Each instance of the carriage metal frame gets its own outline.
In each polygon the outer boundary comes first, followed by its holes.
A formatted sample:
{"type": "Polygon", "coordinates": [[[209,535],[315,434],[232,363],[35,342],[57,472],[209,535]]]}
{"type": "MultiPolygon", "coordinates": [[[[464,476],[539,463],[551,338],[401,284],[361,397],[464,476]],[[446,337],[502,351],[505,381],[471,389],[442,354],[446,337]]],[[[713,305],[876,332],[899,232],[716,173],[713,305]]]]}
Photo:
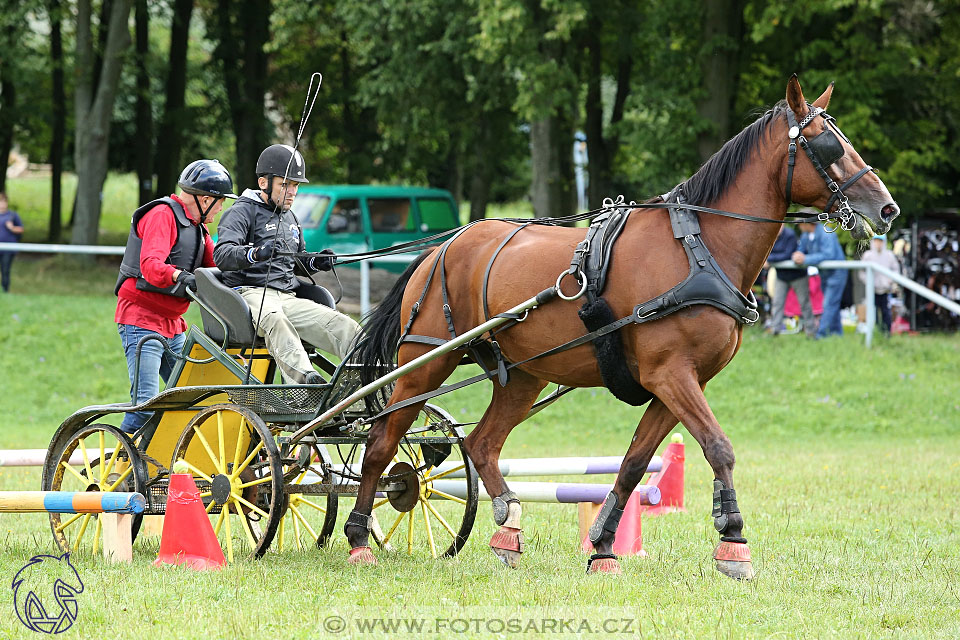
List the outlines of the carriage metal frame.
{"type": "MultiPolygon", "coordinates": [[[[384,373],[376,389],[360,389],[359,366],[347,358],[337,365],[315,351],[310,357],[326,380],[316,385],[270,384],[276,375],[276,363],[261,343],[241,344],[231,334],[252,332],[250,310],[237,294],[220,283],[218,269],[198,269],[198,294],[192,297],[200,305],[204,328],[192,326],[165,389],[142,405],[125,403],[85,406],[66,419],[52,437],[43,467],[42,490],[107,491],[136,491],[146,496],[146,510],[133,518],[132,535],[135,540],[145,516],[163,515],[168,498],[169,477],[175,461],[184,460],[196,482],[206,511],[215,517],[214,528],[230,561],[239,556],[261,557],[279,537],[278,549],[324,547],[335,529],[339,499],[356,494],[367,431],[375,417],[365,398],[378,392],[387,399],[390,384],[406,367],[384,373]],[[153,411],[153,415],[137,433],[128,436],[110,423],[132,411],[153,411]],[[70,463],[79,453],[83,463],[70,463]]],[[[404,547],[409,554],[428,550],[432,557],[457,555],[473,528],[478,502],[478,476],[463,447],[463,427],[441,408],[427,403],[400,445],[395,461],[379,479],[375,515],[394,509],[390,516],[372,520],[373,537],[383,548],[404,547]],[[465,476],[465,497],[453,496],[433,488],[432,481],[457,472],[465,476]],[[398,542],[406,519],[406,541],[398,542]]],[[[52,533],[61,550],[99,552],[102,526],[96,514],[49,514],[52,533]]]]}

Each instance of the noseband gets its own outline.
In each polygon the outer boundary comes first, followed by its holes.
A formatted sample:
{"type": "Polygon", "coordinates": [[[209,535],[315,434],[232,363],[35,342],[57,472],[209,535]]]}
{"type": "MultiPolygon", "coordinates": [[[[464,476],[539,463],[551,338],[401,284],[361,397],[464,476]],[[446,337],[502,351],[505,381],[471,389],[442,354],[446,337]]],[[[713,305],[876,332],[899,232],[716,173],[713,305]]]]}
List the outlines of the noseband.
{"type": "Polygon", "coordinates": [[[791,108],[786,110],[789,127],[788,135],[790,139],[786,188],[786,200],[792,204],[791,192],[793,172],[796,159],[797,143],[803,148],[813,166],[823,179],[832,194],[825,206],[824,211],[816,216],[820,222],[839,219],[839,227],[850,232],[855,226],[854,212],[844,192],[868,172],[875,170],[868,164],[840,186],[827,172],[826,168],[844,156],[844,149],[836,134],[840,135],[849,145],[849,141],[836,124],[835,119],[822,108],[810,106],[808,115],[798,123],[791,108]],[[821,133],[809,140],[801,133],[818,115],[824,118],[824,128],[821,133]],[[840,202],[836,212],[830,213],[835,200],[840,202]]]}

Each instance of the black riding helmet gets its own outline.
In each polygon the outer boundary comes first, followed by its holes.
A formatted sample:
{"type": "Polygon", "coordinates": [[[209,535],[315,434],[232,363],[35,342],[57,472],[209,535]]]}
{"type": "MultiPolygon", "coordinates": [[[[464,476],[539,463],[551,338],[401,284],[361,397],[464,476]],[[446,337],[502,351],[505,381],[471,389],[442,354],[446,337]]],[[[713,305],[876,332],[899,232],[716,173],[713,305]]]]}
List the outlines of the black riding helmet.
{"type": "Polygon", "coordinates": [[[193,195],[198,211],[202,212],[202,222],[206,222],[206,217],[216,203],[215,199],[205,211],[200,205],[199,196],[211,196],[217,199],[229,198],[234,199],[238,197],[233,191],[233,184],[231,176],[225,167],[215,159],[211,160],[201,159],[191,163],[182,171],[178,181],[179,188],[185,193],[193,195]]]}
{"type": "Polygon", "coordinates": [[[294,182],[305,183],[309,182],[305,176],[305,164],[302,154],[289,145],[279,144],[269,145],[260,155],[256,165],[256,173],[258,177],[274,175],[294,182]]]}

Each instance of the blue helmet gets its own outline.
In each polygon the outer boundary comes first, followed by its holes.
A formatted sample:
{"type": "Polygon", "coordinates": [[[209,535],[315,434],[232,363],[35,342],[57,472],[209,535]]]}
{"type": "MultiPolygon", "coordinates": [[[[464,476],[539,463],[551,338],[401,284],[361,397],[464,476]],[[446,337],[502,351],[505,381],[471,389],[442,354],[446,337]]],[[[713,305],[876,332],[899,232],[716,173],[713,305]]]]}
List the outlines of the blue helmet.
{"type": "Polygon", "coordinates": [[[202,159],[190,163],[182,172],[178,181],[178,186],[186,193],[194,195],[205,195],[217,198],[230,198],[234,199],[238,197],[233,191],[233,184],[231,176],[225,167],[216,159],[210,160],[202,159]]]}

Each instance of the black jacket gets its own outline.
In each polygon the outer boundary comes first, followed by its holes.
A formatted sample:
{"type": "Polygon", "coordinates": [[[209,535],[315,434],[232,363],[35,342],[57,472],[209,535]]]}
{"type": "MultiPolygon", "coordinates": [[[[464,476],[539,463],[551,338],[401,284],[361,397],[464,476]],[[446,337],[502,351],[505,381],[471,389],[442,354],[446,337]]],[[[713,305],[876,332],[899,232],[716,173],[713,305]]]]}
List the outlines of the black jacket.
{"type": "Polygon", "coordinates": [[[266,286],[278,290],[292,292],[300,285],[295,275],[308,273],[292,256],[279,256],[275,252],[303,252],[304,248],[301,228],[293,212],[288,210],[278,214],[260,198],[258,191],[246,189],[241,196],[222,216],[217,228],[218,239],[214,249],[214,261],[223,273],[224,284],[231,287],[246,286],[266,286]],[[247,257],[250,249],[273,239],[277,240],[277,244],[272,262],[251,262],[247,257]]]}

